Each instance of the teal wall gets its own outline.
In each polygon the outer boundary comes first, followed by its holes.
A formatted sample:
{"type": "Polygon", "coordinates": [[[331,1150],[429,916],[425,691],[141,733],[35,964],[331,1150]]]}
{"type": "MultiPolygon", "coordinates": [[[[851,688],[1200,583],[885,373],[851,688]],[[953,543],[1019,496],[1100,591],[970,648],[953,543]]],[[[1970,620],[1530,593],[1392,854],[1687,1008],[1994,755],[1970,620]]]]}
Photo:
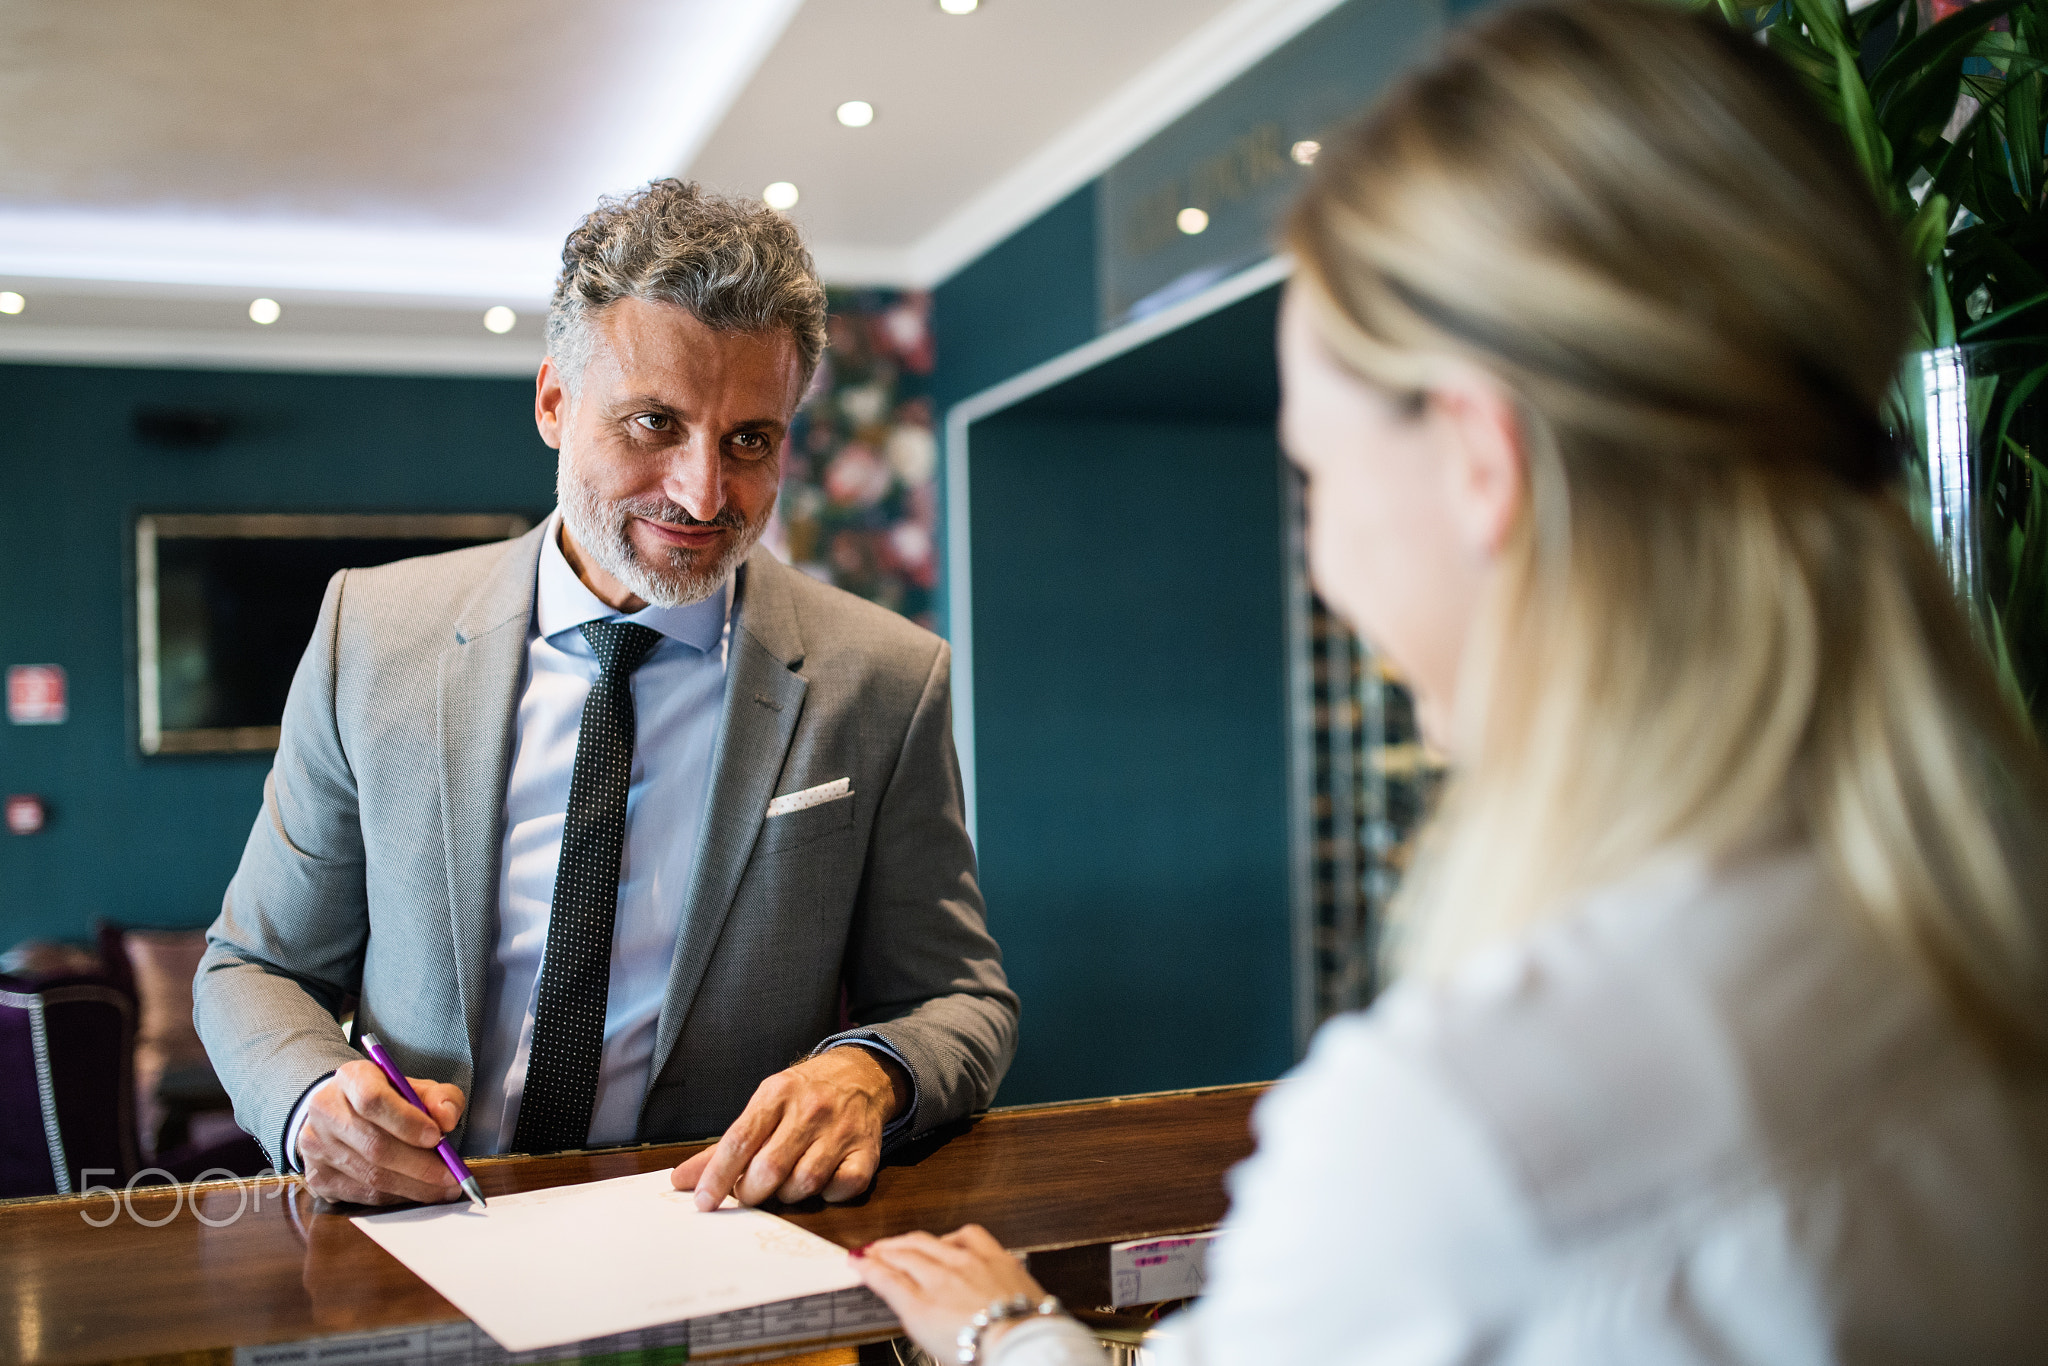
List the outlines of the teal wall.
{"type": "Polygon", "coordinates": [[[1292,1062],[1288,853],[1284,534],[1273,336],[1279,290],[1269,289],[975,423],[970,432],[978,850],[992,924],[1025,1007],[1019,1054],[998,1099],[1019,1103],[1274,1078],[1292,1062]]]}
{"type": "Polygon", "coordinates": [[[934,403],[941,416],[953,404],[1094,338],[1097,327],[1096,275],[1097,187],[1091,181],[946,280],[932,294],[936,367],[931,381],[934,403]]]}
{"type": "Polygon", "coordinates": [[[69,672],[71,720],[61,726],[0,726],[0,791],[42,794],[52,813],[46,830],[32,837],[0,836],[0,949],[28,937],[83,938],[96,915],[136,924],[197,927],[212,919],[257,811],[269,757],[140,756],[133,721],[133,520],[138,511],[540,511],[552,506],[554,456],[533,431],[530,381],[305,375],[0,365],[0,586],[0,664],[57,663],[69,672]],[[130,430],[136,405],[216,410],[230,421],[227,439],[209,451],[176,450],[142,444],[130,430]]]}
{"type": "Polygon", "coordinates": [[[1020,1051],[999,1098],[1014,1103],[1269,1079],[1291,1063],[1284,666],[1278,452],[1270,424],[1017,417],[978,423],[973,443],[977,793],[982,882],[1010,977],[1024,1003],[1020,1051]]]}

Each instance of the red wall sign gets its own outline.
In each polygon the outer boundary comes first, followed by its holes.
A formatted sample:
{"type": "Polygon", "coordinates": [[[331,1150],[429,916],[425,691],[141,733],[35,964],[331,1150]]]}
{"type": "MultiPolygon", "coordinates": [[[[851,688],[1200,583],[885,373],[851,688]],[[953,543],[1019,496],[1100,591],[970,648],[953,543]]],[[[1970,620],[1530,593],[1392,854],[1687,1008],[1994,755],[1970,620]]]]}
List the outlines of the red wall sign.
{"type": "Polygon", "coordinates": [[[7,709],[9,722],[19,725],[63,723],[68,717],[66,675],[63,667],[55,665],[17,665],[7,670],[7,709]]]}

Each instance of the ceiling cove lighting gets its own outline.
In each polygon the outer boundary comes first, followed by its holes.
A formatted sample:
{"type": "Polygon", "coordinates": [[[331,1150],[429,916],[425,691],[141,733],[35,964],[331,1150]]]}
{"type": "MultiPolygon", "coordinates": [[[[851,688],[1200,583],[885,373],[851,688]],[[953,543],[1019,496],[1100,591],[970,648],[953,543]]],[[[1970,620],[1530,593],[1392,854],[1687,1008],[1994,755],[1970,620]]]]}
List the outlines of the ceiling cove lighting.
{"type": "Polygon", "coordinates": [[[665,81],[625,83],[601,93],[606,133],[577,156],[555,158],[520,189],[525,210],[500,228],[459,230],[421,226],[401,210],[344,219],[288,219],[253,210],[46,212],[0,203],[0,280],[50,279],[189,285],[228,290],[226,301],[295,291],[294,298],[347,291],[473,301],[472,324],[483,309],[505,301],[539,318],[559,272],[564,229],[587,213],[599,195],[672,173],[695,159],[800,8],[802,0],[665,0],[629,6],[639,47],[664,54],[665,81]]]}
{"type": "Polygon", "coordinates": [[[489,331],[495,334],[505,334],[512,330],[517,321],[517,314],[513,309],[499,304],[487,310],[483,316],[483,325],[489,331]]]}
{"type": "Polygon", "coordinates": [[[259,297],[250,303],[248,313],[252,321],[265,326],[273,324],[281,317],[281,307],[276,300],[265,297],[259,297]]]}
{"type": "Polygon", "coordinates": [[[762,192],[762,200],[769,208],[779,211],[786,211],[797,203],[800,197],[798,189],[792,182],[778,181],[767,185],[762,192]]]}
{"type": "Polygon", "coordinates": [[[243,299],[295,290],[420,295],[474,300],[479,310],[511,298],[538,306],[549,298],[560,267],[561,233],[464,232],[408,227],[113,214],[49,214],[18,212],[0,206],[0,278],[34,277],[172,284],[233,289],[243,299]]]}
{"type": "Polygon", "coordinates": [[[20,313],[24,310],[26,301],[23,295],[12,291],[0,291],[0,314],[14,315],[20,313]]]}
{"type": "Polygon", "coordinates": [[[1209,215],[1203,210],[1197,207],[1187,207],[1178,212],[1175,222],[1180,231],[1188,235],[1196,235],[1206,230],[1209,225],[1209,215]]]}
{"type": "Polygon", "coordinates": [[[972,13],[978,8],[978,0],[939,0],[939,8],[944,12],[950,15],[964,15],[972,13]]]}

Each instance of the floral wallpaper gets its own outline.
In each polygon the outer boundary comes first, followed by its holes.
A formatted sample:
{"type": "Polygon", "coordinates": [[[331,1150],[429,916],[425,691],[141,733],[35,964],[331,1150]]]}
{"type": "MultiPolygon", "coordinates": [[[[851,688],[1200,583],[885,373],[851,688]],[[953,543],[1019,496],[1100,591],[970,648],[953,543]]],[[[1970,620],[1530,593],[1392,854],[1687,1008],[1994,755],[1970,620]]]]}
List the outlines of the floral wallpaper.
{"type": "Polygon", "coordinates": [[[929,295],[912,290],[831,290],[828,349],[794,425],[776,515],[764,538],[772,551],[801,570],[936,629],[939,580],[937,444],[929,385],[934,360],[929,295]]]}

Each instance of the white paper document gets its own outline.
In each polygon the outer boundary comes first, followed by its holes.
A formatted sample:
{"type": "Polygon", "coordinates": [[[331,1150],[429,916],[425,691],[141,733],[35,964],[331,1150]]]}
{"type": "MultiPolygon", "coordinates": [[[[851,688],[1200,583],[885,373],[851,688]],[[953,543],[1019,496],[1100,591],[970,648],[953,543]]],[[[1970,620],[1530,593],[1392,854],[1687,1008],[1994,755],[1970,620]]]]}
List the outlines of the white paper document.
{"type": "Polygon", "coordinates": [[[668,1170],[629,1177],[491,1198],[483,1213],[461,1203],[353,1218],[353,1223],[510,1351],[530,1351],[859,1285],[845,1250],[778,1217],[732,1204],[708,1213],[697,1211],[692,1192],[672,1190],[668,1170]]]}

